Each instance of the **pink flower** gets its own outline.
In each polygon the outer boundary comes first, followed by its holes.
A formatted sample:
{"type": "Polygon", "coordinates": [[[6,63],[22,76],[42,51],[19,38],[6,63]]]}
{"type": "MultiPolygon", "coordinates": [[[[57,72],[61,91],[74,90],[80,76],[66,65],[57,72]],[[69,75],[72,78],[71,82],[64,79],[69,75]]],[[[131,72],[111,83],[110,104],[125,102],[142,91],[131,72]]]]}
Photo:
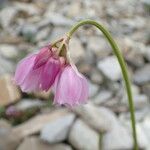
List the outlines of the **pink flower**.
{"type": "Polygon", "coordinates": [[[54,88],[55,92],[54,103],[62,105],[63,104],[68,105],[72,107],[72,106],[80,104],[85,103],[88,98],[88,84],[86,79],[83,75],[79,73],[75,66],[67,65],[59,74],[56,79],[55,82],[54,88]]]}
{"type": "Polygon", "coordinates": [[[61,66],[61,63],[58,57],[53,52],[51,47],[49,46],[45,46],[47,47],[42,48],[38,54],[33,54],[21,60],[17,67],[14,79],[17,85],[19,85],[24,92],[29,92],[43,90],[47,91],[53,84],[57,75],[60,70],[61,66]]]}
{"type": "Polygon", "coordinates": [[[63,105],[67,105],[72,107],[79,104],[85,103],[88,98],[88,84],[86,79],[82,74],[78,72],[77,68],[73,65],[71,65],[71,60],[69,56],[68,50],[68,46],[69,38],[67,35],[64,39],[61,39],[52,44],[52,46],[45,46],[45,47],[41,49],[39,53],[30,55],[25,58],[21,60],[17,67],[14,79],[17,85],[19,85],[24,92],[40,91],[44,90],[45,91],[49,90],[52,87],[54,87],[54,94],[55,92],[54,103],[56,104],[63,105]]]}

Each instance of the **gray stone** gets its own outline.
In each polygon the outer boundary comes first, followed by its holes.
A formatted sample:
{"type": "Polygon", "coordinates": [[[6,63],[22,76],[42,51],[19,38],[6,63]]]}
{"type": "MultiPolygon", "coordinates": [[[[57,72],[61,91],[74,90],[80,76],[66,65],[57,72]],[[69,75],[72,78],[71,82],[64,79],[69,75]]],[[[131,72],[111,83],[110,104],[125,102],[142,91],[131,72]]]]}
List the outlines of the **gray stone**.
{"type": "Polygon", "coordinates": [[[46,17],[47,22],[49,22],[49,25],[51,23],[58,26],[64,25],[62,26],[71,26],[74,22],[70,19],[66,17],[61,14],[52,12],[53,11],[49,10],[45,12],[47,13],[44,14],[45,19],[46,17]]]}
{"type": "Polygon", "coordinates": [[[18,52],[17,51],[17,47],[13,46],[14,45],[10,45],[2,44],[4,45],[0,45],[0,52],[1,56],[2,56],[9,59],[13,59],[17,58],[18,52]]]}
{"type": "Polygon", "coordinates": [[[113,56],[110,56],[98,62],[98,67],[101,72],[109,79],[113,81],[117,81],[117,80],[121,79],[121,70],[119,64],[117,60],[118,59],[113,56]]]}
{"type": "Polygon", "coordinates": [[[17,134],[18,132],[20,137],[20,138],[24,138],[30,135],[36,134],[40,132],[43,128],[45,125],[46,124],[51,122],[55,122],[55,120],[58,120],[66,115],[68,115],[68,111],[65,109],[61,109],[53,111],[46,113],[40,114],[36,116],[35,116],[29,120],[24,123],[21,124],[13,128],[13,132],[17,134]]]}
{"type": "Polygon", "coordinates": [[[60,144],[62,143],[58,144],[50,145],[41,141],[38,137],[32,136],[33,137],[28,137],[24,139],[24,140],[17,149],[18,150],[28,150],[26,149],[31,150],[72,150],[72,149],[69,145],[65,144],[60,144]]]}
{"type": "Polygon", "coordinates": [[[142,85],[148,82],[150,82],[150,65],[148,64],[146,65],[142,68],[136,71],[134,75],[134,82],[139,85],[142,85]]]}
{"type": "Polygon", "coordinates": [[[68,134],[70,130],[70,128],[74,120],[75,116],[76,115],[70,114],[69,114],[65,116],[60,117],[62,118],[57,119],[52,122],[49,123],[44,126],[41,132],[41,139],[50,143],[55,143],[63,141],[66,139],[68,134]]]}
{"type": "Polygon", "coordinates": [[[94,52],[97,57],[99,58],[103,58],[107,56],[111,53],[111,49],[109,45],[108,45],[106,40],[103,38],[98,37],[94,36],[93,36],[89,38],[88,41],[88,49],[93,52],[94,52]]]}
{"type": "MultiPolygon", "coordinates": [[[[148,97],[146,95],[142,94],[135,94],[137,95],[133,95],[133,98],[135,106],[136,109],[140,109],[143,108],[149,104],[148,97]]],[[[125,98],[123,98],[123,103],[125,103],[128,107],[128,102],[127,97],[125,98]]]]}
{"type": "Polygon", "coordinates": [[[99,89],[99,86],[96,84],[94,84],[89,81],[89,96],[90,98],[96,95],[99,89]]]}
{"type": "Polygon", "coordinates": [[[38,28],[33,24],[32,24],[27,23],[23,24],[20,31],[23,36],[28,40],[30,41],[34,41],[35,40],[35,36],[38,31],[38,28]]]}
{"type": "Polygon", "coordinates": [[[8,6],[10,7],[6,7],[3,9],[2,10],[0,13],[0,23],[3,28],[8,28],[12,22],[17,13],[18,12],[16,8],[12,6],[8,6]]]}
{"type": "Polygon", "coordinates": [[[100,70],[94,69],[92,72],[91,77],[91,81],[94,83],[98,84],[102,84],[103,80],[103,78],[100,72],[98,71],[100,70]]]}
{"type": "Polygon", "coordinates": [[[94,103],[100,105],[98,104],[104,103],[108,100],[112,98],[113,93],[111,91],[105,90],[100,90],[100,92],[98,94],[93,100],[94,103]]]}
{"type": "Polygon", "coordinates": [[[76,62],[79,60],[83,59],[83,58],[85,54],[84,49],[80,41],[81,40],[76,39],[78,38],[74,38],[70,41],[69,46],[70,44],[69,48],[71,57],[75,63],[76,62]]]}
{"type": "Polygon", "coordinates": [[[123,150],[128,149],[132,149],[132,137],[127,129],[128,128],[126,128],[118,122],[119,123],[111,125],[112,127],[112,129],[103,136],[103,145],[104,149],[109,150],[118,150],[125,149],[123,150]]]}
{"type": "Polygon", "coordinates": [[[76,121],[71,130],[69,136],[68,141],[69,139],[69,141],[76,149],[81,150],[98,150],[99,148],[98,149],[99,139],[99,135],[93,130],[88,126],[81,120],[76,120],[76,121]]]}
{"type": "Polygon", "coordinates": [[[8,73],[13,73],[15,66],[11,61],[7,60],[4,58],[0,56],[0,67],[1,65],[0,70],[0,75],[8,73]]]}
{"type": "Polygon", "coordinates": [[[29,99],[22,99],[22,100],[15,105],[15,106],[17,109],[18,110],[24,111],[30,108],[37,107],[41,107],[45,105],[45,103],[37,99],[31,99],[33,100],[29,99]]]}
{"type": "Polygon", "coordinates": [[[103,107],[96,107],[93,105],[89,103],[84,106],[79,107],[75,109],[75,112],[83,118],[83,120],[93,128],[99,132],[103,132],[108,131],[112,128],[112,124],[116,124],[117,122],[116,116],[108,109],[107,109],[103,107]]]}
{"type": "Polygon", "coordinates": [[[0,120],[0,150],[16,150],[16,148],[20,141],[20,139],[18,135],[18,133],[14,134],[11,129],[11,125],[9,125],[6,121],[2,120],[0,120]]]}
{"type": "Polygon", "coordinates": [[[0,91],[4,91],[0,93],[0,106],[5,106],[10,104],[14,102],[18,102],[16,101],[20,100],[21,96],[20,90],[18,88],[12,81],[12,77],[10,75],[6,74],[0,77],[0,91]]]}
{"type": "Polygon", "coordinates": [[[21,3],[23,2],[19,3],[21,2],[17,2],[14,4],[18,11],[21,11],[27,14],[28,15],[39,15],[40,11],[41,10],[37,7],[35,7],[37,6],[31,3],[21,3]]]}
{"type": "Polygon", "coordinates": [[[146,94],[150,99],[150,83],[146,84],[144,84],[142,88],[143,93],[146,94]]]}

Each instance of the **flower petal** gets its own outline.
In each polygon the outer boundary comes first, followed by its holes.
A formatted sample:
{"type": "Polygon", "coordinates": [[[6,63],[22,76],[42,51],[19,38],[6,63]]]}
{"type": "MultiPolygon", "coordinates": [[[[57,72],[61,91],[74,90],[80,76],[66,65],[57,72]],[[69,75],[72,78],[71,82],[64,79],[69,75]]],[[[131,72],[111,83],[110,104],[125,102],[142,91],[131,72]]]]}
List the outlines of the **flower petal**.
{"type": "Polygon", "coordinates": [[[17,67],[15,74],[14,81],[15,81],[17,85],[19,85],[23,83],[26,77],[32,68],[33,67],[36,56],[37,55],[33,54],[29,56],[28,56],[20,61],[17,67]]]}
{"type": "Polygon", "coordinates": [[[59,105],[63,104],[71,106],[77,105],[86,101],[88,97],[88,87],[86,79],[76,70],[74,70],[70,65],[66,67],[65,67],[63,71],[57,76],[55,83],[55,92],[54,103],[61,104],[59,105]]]}
{"type": "Polygon", "coordinates": [[[50,46],[47,46],[43,47],[37,55],[35,61],[35,63],[33,69],[36,69],[43,65],[47,62],[49,58],[52,54],[51,51],[51,47],[50,46]]]}
{"type": "Polygon", "coordinates": [[[41,77],[41,89],[47,91],[53,84],[57,75],[61,68],[61,64],[59,60],[60,59],[56,59],[51,57],[45,65],[45,66],[42,72],[41,77]]]}

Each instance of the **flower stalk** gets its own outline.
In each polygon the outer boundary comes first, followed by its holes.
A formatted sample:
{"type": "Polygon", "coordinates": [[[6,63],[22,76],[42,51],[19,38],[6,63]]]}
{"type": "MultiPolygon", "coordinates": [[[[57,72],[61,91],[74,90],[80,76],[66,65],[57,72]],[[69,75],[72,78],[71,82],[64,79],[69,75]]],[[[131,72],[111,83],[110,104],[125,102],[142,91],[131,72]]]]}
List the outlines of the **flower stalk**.
{"type": "Polygon", "coordinates": [[[137,138],[136,127],[135,115],[134,112],[135,112],[134,107],[133,98],[131,88],[131,84],[129,78],[126,64],[120,50],[118,46],[114,40],[111,35],[105,27],[95,21],[91,20],[84,20],[80,22],[79,22],[73,26],[67,34],[68,38],[71,38],[73,34],[80,26],[90,24],[88,25],[92,25],[98,28],[104,35],[106,39],[107,39],[113,50],[113,51],[117,58],[121,68],[123,78],[125,83],[126,91],[127,93],[129,106],[131,119],[132,132],[134,144],[134,150],[138,150],[137,138]]]}

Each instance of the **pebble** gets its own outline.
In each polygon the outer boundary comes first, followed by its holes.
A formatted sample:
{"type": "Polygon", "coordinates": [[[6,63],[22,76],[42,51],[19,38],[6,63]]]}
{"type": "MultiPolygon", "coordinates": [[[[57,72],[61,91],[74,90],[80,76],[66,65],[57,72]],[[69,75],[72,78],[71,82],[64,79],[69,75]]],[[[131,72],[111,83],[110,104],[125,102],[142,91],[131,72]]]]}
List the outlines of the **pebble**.
{"type": "Polygon", "coordinates": [[[137,70],[134,75],[134,82],[139,85],[142,85],[148,82],[150,82],[150,65],[148,64],[143,67],[137,70]]]}
{"type": "Polygon", "coordinates": [[[99,135],[81,120],[78,119],[74,124],[69,134],[68,141],[69,139],[69,141],[76,149],[81,150],[99,150],[98,146],[99,142],[99,135]]]}
{"type": "Polygon", "coordinates": [[[110,99],[112,98],[113,93],[111,91],[105,90],[100,90],[96,97],[93,99],[93,103],[99,105],[102,103],[104,103],[110,99]]]}
{"type": "Polygon", "coordinates": [[[4,92],[0,92],[0,106],[5,106],[18,101],[19,99],[20,101],[21,95],[21,94],[18,88],[12,81],[12,77],[10,75],[6,74],[7,75],[0,76],[0,91],[2,91],[4,92]]]}
{"type": "Polygon", "coordinates": [[[45,105],[45,103],[40,100],[36,99],[22,99],[22,100],[18,102],[15,106],[17,110],[23,111],[27,111],[25,110],[35,107],[39,107],[39,108],[45,105]]]}
{"type": "Polygon", "coordinates": [[[35,116],[29,120],[24,123],[21,124],[13,128],[13,132],[15,133],[19,133],[20,137],[20,138],[24,138],[30,135],[32,135],[38,133],[42,130],[45,125],[46,124],[54,121],[60,118],[63,118],[61,117],[68,114],[68,111],[65,109],[59,109],[61,110],[56,110],[52,112],[40,114],[36,116],[35,116]]]}
{"type": "Polygon", "coordinates": [[[0,54],[1,56],[9,59],[13,59],[17,58],[18,54],[17,49],[15,46],[11,45],[10,45],[2,44],[4,45],[0,45],[0,54]]]}
{"type": "Polygon", "coordinates": [[[50,145],[41,141],[38,137],[34,136],[30,136],[32,137],[25,138],[22,143],[21,143],[17,149],[18,150],[28,150],[26,149],[31,150],[72,150],[72,149],[69,145],[61,143],[59,144],[50,145]]]}
{"type": "Polygon", "coordinates": [[[117,120],[116,117],[113,112],[112,113],[109,109],[102,107],[96,107],[93,105],[89,103],[84,106],[79,107],[75,109],[75,112],[80,116],[81,116],[82,119],[93,128],[99,132],[105,132],[110,130],[111,129],[111,125],[116,124],[117,120]]]}
{"type": "Polygon", "coordinates": [[[118,59],[113,56],[110,56],[98,62],[98,67],[99,69],[106,77],[107,78],[113,81],[116,81],[121,79],[121,70],[119,64],[117,60],[118,59]]]}
{"type": "Polygon", "coordinates": [[[65,140],[66,140],[68,134],[70,130],[71,126],[72,125],[75,118],[75,115],[71,114],[66,114],[68,115],[62,116],[62,117],[55,120],[46,124],[43,128],[41,132],[41,138],[43,141],[47,141],[47,142],[52,144],[53,143],[61,142],[65,140]]]}

